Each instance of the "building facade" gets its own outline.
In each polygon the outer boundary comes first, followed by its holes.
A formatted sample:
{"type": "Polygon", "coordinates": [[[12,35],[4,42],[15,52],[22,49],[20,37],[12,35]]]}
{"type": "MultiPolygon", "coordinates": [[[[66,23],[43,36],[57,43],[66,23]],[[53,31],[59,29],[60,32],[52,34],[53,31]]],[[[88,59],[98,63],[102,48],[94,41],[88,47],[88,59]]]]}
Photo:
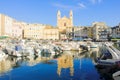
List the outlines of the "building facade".
{"type": "Polygon", "coordinates": [[[68,38],[68,34],[72,32],[73,22],[73,13],[74,12],[70,11],[69,16],[69,18],[65,17],[67,16],[61,17],[61,13],[62,12],[58,11],[57,16],[57,26],[59,30],[60,34],[60,39],[64,39],[68,38]]]}
{"type": "Polygon", "coordinates": [[[12,31],[12,37],[15,38],[22,38],[23,34],[22,35],[23,31],[23,27],[22,23],[14,20],[13,22],[12,31]]]}
{"type": "Polygon", "coordinates": [[[71,10],[69,14],[70,17],[68,18],[64,16],[65,17],[61,17],[61,15],[60,11],[58,11],[57,16],[57,27],[53,27],[49,25],[37,24],[30,24],[22,22],[17,21],[13,19],[12,18],[2,14],[0,14],[0,36],[8,36],[14,38],[22,38],[37,39],[55,39],[53,40],[57,39],[64,38],[62,39],[67,38],[66,34],[67,35],[71,34],[69,33],[72,32],[73,22],[73,14],[71,10]]]}
{"type": "Polygon", "coordinates": [[[59,40],[59,32],[58,28],[50,26],[51,25],[47,25],[43,30],[43,39],[58,40],[59,40]]]}
{"type": "Polygon", "coordinates": [[[120,22],[118,26],[115,26],[111,28],[112,30],[112,38],[120,38],[120,22]]]}
{"type": "Polygon", "coordinates": [[[12,32],[13,20],[11,17],[6,16],[2,14],[0,14],[0,36],[12,36],[12,32]]]}
{"type": "Polygon", "coordinates": [[[87,37],[92,39],[93,37],[93,32],[94,34],[93,30],[93,27],[87,27],[87,37]]]}
{"type": "Polygon", "coordinates": [[[73,30],[73,40],[81,40],[83,35],[82,31],[84,27],[78,26],[76,27],[74,27],[73,30]]]}
{"type": "Polygon", "coordinates": [[[103,40],[109,40],[110,42],[111,38],[111,28],[109,27],[103,31],[101,31],[100,35],[100,39],[103,40]]]}
{"type": "Polygon", "coordinates": [[[82,40],[88,38],[92,38],[93,36],[92,27],[82,26],[77,26],[76,28],[75,26],[73,32],[74,36],[73,34],[73,39],[78,40],[82,40]]]}
{"type": "Polygon", "coordinates": [[[43,39],[44,35],[43,34],[45,26],[46,25],[40,24],[26,24],[25,28],[24,29],[24,38],[31,39],[43,39]]]}
{"type": "MultiPolygon", "coordinates": [[[[95,22],[92,24],[93,30],[93,39],[96,40],[101,40],[101,33],[102,33],[109,28],[108,27],[104,22],[95,22]]],[[[102,34],[102,36],[103,36],[103,35],[102,34]]]]}
{"type": "Polygon", "coordinates": [[[57,16],[57,27],[58,27],[60,32],[61,32],[67,29],[68,28],[72,28],[73,26],[73,12],[71,10],[69,15],[70,17],[69,18],[65,17],[67,16],[61,17],[61,13],[62,12],[58,11],[57,16]]]}
{"type": "MultiPolygon", "coordinates": [[[[61,13],[59,10],[57,13],[57,25],[58,26],[54,27],[50,25],[36,24],[31,24],[23,22],[17,21],[12,18],[2,14],[0,14],[0,36],[5,36],[20,38],[38,39],[51,39],[55,40],[62,39],[67,39],[84,38],[82,39],[87,38],[91,38],[97,40],[104,39],[102,38],[107,38],[108,34],[109,34],[108,30],[108,26],[103,22],[94,22],[92,25],[92,27],[84,26],[74,27],[73,22],[73,12],[71,11],[70,10],[69,17],[63,16],[62,18],[61,13]]],[[[113,27],[112,30],[112,36],[116,38],[116,37],[119,38],[120,36],[119,31],[120,23],[119,26],[113,27]]]]}
{"type": "Polygon", "coordinates": [[[36,24],[27,24],[27,25],[24,30],[24,38],[31,39],[43,39],[54,40],[58,40],[59,38],[59,32],[58,28],[50,26],[50,25],[36,24]]]}

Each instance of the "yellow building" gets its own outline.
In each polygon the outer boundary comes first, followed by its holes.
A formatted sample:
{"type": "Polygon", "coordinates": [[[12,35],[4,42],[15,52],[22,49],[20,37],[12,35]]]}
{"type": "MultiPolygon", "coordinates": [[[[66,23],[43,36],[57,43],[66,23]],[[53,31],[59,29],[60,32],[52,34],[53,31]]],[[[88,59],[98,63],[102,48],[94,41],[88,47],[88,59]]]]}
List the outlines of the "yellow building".
{"type": "Polygon", "coordinates": [[[58,29],[53,27],[49,25],[35,24],[27,24],[24,30],[24,38],[35,39],[50,39],[54,40],[59,39],[59,30],[58,29]]]}
{"type": "Polygon", "coordinates": [[[12,26],[13,20],[12,18],[2,14],[0,14],[0,36],[12,36],[12,27],[13,25],[12,26]]]}
{"type": "Polygon", "coordinates": [[[49,39],[56,40],[57,39],[58,41],[59,37],[59,32],[58,28],[50,26],[51,25],[47,25],[43,30],[43,39],[49,39]]]}
{"type": "Polygon", "coordinates": [[[4,35],[4,27],[3,27],[5,24],[4,25],[4,21],[5,23],[4,18],[5,20],[4,15],[0,14],[0,36],[3,35],[4,35]]]}
{"type": "Polygon", "coordinates": [[[43,39],[44,35],[44,31],[45,25],[41,24],[26,24],[25,28],[24,29],[24,38],[35,39],[43,39]]]}
{"type": "Polygon", "coordinates": [[[62,57],[58,58],[58,65],[57,72],[60,77],[62,69],[69,68],[70,70],[70,75],[73,76],[74,72],[73,58],[72,55],[63,55],[62,57]]]}

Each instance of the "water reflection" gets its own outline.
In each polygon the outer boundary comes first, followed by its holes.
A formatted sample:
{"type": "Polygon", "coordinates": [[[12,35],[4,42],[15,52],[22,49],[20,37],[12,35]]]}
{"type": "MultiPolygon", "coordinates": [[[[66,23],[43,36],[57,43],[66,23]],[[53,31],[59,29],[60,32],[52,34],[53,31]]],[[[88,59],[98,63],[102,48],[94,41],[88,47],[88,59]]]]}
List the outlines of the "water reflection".
{"type": "Polygon", "coordinates": [[[63,52],[63,55],[59,56],[60,57],[56,59],[52,59],[47,57],[41,57],[43,56],[37,57],[21,58],[17,58],[11,57],[7,58],[7,59],[0,62],[0,73],[4,76],[0,77],[0,80],[97,80],[99,79],[99,75],[96,70],[92,62],[92,57],[96,58],[95,57],[95,56],[91,54],[96,54],[96,52],[94,49],[92,53],[92,51],[86,52],[88,51],[77,52],[79,51],[67,51],[63,52]],[[10,74],[9,78],[3,73],[7,73],[10,74]],[[6,72],[9,71],[11,72],[6,72]]]}
{"type": "Polygon", "coordinates": [[[28,62],[28,66],[33,66],[41,62],[41,57],[34,58],[32,57],[30,58],[29,58],[28,62]]]}
{"type": "Polygon", "coordinates": [[[59,58],[58,59],[58,67],[57,72],[60,77],[61,73],[61,70],[64,69],[69,68],[70,70],[70,75],[73,76],[74,72],[74,70],[73,65],[74,67],[73,60],[73,56],[71,55],[64,55],[59,58]]]}
{"type": "Polygon", "coordinates": [[[11,62],[8,60],[1,60],[0,63],[0,74],[4,73],[11,70],[12,66],[11,62]]]}

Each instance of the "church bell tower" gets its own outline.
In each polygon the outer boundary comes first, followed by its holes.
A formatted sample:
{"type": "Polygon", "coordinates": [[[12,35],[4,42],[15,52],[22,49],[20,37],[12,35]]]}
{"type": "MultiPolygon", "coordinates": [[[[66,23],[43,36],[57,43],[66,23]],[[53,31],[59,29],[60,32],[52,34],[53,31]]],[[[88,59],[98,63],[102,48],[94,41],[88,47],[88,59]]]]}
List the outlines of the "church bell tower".
{"type": "Polygon", "coordinates": [[[57,27],[59,25],[59,21],[61,18],[61,13],[58,9],[57,16],[57,27]]]}
{"type": "Polygon", "coordinates": [[[73,13],[71,9],[69,16],[70,16],[71,24],[73,27],[73,13]]]}

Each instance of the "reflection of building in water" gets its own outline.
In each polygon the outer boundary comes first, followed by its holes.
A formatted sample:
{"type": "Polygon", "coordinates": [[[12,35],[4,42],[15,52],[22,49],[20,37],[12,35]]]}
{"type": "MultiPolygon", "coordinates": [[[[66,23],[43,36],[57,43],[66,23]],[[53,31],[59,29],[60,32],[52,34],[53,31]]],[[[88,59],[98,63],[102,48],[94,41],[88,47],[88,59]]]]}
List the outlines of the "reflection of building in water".
{"type": "Polygon", "coordinates": [[[99,57],[99,47],[97,48],[92,48],[89,53],[90,53],[89,56],[93,55],[94,54],[96,55],[92,57],[99,57]]]}
{"type": "Polygon", "coordinates": [[[28,61],[28,65],[31,66],[33,66],[40,62],[41,62],[41,57],[37,57],[36,59],[32,58],[28,58],[31,60],[28,61]]]}
{"type": "Polygon", "coordinates": [[[0,73],[3,73],[10,70],[12,67],[11,62],[8,60],[4,60],[0,61],[0,73]]]}
{"type": "Polygon", "coordinates": [[[74,69],[73,66],[74,68],[73,63],[73,57],[70,55],[65,55],[63,56],[58,59],[58,67],[57,72],[59,76],[60,76],[62,68],[69,68],[70,70],[70,74],[72,77],[74,73],[74,69]]]}

